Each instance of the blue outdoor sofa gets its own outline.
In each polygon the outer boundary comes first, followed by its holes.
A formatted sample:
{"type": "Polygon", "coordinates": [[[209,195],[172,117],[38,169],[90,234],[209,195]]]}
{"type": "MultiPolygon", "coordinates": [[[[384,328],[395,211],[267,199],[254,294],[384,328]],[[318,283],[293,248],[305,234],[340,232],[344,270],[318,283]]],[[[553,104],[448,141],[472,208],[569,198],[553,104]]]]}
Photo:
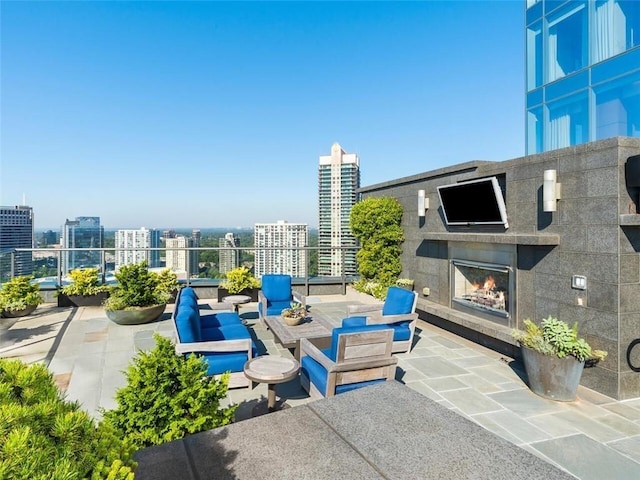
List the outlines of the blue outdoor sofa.
{"type": "MultiPolygon", "coordinates": [[[[217,377],[226,372],[230,372],[229,388],[244,387],[250,387],[252,382],[245,377],[243,368],[247,361],[257,355],[257,350],[248,328],[242,322],[238,314],[230,309],[231,305],[220,305],[221,310],[215,310],[209,314],[201,316],[195,291],[190,286],[181,290],[177,299],[173,317],[173,321],[176,353],[182,355],[190,353],[196,353],[203,356],[208,365],[208,375],[217,377]]],[[[213,303],[212,308],[218,305],[213,303]]]]}

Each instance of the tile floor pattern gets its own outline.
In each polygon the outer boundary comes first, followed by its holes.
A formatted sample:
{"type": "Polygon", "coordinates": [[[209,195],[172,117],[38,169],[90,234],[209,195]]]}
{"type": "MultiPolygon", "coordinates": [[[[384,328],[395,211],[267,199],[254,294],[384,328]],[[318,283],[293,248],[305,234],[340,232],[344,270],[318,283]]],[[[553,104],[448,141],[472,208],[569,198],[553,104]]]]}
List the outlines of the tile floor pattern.
{"type": "MultiPolygon", "coordinates": [[[[515,444],[561,467],[583,480],[640,479],[640,399],[617,401],[580,386],[577,401],[565,403],[547,400],[532,394],[521,379],[520,363],[419,320],[417,332],[417,340],[410,354],[400,354],[396,378],[415,390],[515,444]]],[[[170,307],[159,322],[136,326],[120,326],[109,321],[101,308],[61,309],[46,305],[39,307],[35,314],[18,322],[0,337],[0,356],[20,358],[27,362],[44,362],[54,374],[56,380],[69,399],[78,400],[86,410],[99,417],[100,408],[113,408],[115,390],[124,384],[123,372],[137,349],[150,349],[154,344],[153,333],[171,336],[170,307]]],[[[337,324],[345,315],[347,304],[366,302],[368,298],[350,290],[347,297],[337,295],[308,298],[312,308],[320,309],[337,324]]],[[[252,329],[260,349],[270,354],[291,355],[289,351],[276,344],[271,333],[258,323],[255,303],[241,306],[240,312],[252,329]]],[[[254,384],[254,389],[234,389],[229,392],[228,401],[239,404],[237,421],[247,418],[257,402],[266,398],[266,384],[254,384]]],[[[293,407],[310,401],[296,379],[276,386],[277,394],[293,407]]]]}

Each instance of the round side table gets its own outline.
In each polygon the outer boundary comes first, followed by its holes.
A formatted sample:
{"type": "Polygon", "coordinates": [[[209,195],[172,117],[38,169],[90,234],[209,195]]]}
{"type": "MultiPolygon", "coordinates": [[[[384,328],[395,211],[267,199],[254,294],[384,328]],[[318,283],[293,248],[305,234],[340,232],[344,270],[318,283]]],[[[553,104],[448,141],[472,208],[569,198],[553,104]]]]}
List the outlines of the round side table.
{"type": "Polygon", "coordinates": [[[268,383],[268,397],[265,408],[264,401],[257,404],[252,411],[254,417],[269,412],[288,407],[283,401],[278,406],[276,400],[275,385],[279,383],[283,383],[295,378],[298,373],[300,366],[297,360],[274,355],[267,355],[254,358],[246,362],[244,366],[244,373],[246,377],[252,381],[259,383],[268,383]]]}
{"type": "Polygon", "coordinates": [[[227,296],[222,298],[222,302],[233,305],[234,311],[238,314],[240,304],[245,304],[251,302],[251,297],[246,295],[233,295],[227,296]]]}

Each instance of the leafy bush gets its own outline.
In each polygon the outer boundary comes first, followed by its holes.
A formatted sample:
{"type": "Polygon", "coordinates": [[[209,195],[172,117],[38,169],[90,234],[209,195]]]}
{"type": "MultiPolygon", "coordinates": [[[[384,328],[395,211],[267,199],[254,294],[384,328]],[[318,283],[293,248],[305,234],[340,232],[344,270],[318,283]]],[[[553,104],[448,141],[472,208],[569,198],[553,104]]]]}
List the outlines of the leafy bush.
{"type": "Polygon", "coordinates": [[[70,271],[68,275],[71,279],[71,283],[61,288],[60,292],[66,295],[95,295],[109,290],[109,286],[100,284],[98,268],[87,268],[83,269],[78,269],[70,271]]]}
{"type": "Polygon", "coordinates": [[[35,283],[31,283],[32,277],[28,276],[18,276],[2,284],[0,291],[0,310],[15,311],[22,310],[29,306],[39,305],[43,300],[39,293],[40,289],[39,284],[35,283]]]}
{"type": "Polygon", "coordinates": [[[368,197],[360,202],[356,203],[352,209],[350,217],[351,229],[354,236],[360,241],[361,247],[357,254],[358,270],[362,278],[366,280],[373,280],[385,287],[394,285],[402,269],[400,257],[402,251],[400,245],[404,240],[404,234],[401,224],[403,210],[402,206],[396,199],[387,197],[368,197]]]}
{"type": "Polygon", "coordinates": [[[96,425],[88,415],[81,410],[78,403],[66,401],[55,386],[52,376],[42,364],[27,365],[19,360],[0,359],[0,478],[23,479],[47,479],[61,480],[87,478],[133,480],[132,448],[118,437],[112,427],[103,423],[96,425]]]}
{"type": "Polygon", "coordinates": [[[207,366],[203,359],[195,355],[184,357],[176,355],[173,345],[169,339],[155,334],[156,347],[148,352],[141,351],[133,360],[126,372],[127,385],[116,392],[118,407],[103,413],[105,422],[109,423],[138,449],[171,441],[195,433],[227,424],[232,421],[237,405],[226,408],[220,408],[220,400],[226,396],[228,385],[228,374],[218,380],[206,376],[207,366]]]}
{"type": "Polygon", "coordinates": [[[177,292],[179,288],[179,283],[177,279],[177,275],[171,270],[165,267],[161,272],[157,274],[158,285],[157,287],[160,291],[164,292],[170,296],[177,292]]]}
{"type": "Polygon", "coordinates": [[[118,284],[110,289],[110,296],[104,303],[104,307],[108,310],[122,310],[134,307],[147,307],[167,303],[172,293],[166,291],[166,287],[160,283],[159,275],[148,270],[146,261],[144,261],[140,263],[122,266],[115,276],[117,280],[118,284]]]}
{"type": "Polygon", "coordinates": [[[567,356],[573,356],[580,362],[590,359],[603,360],[608,353],[600,350],[592,350],[589,344],[582,338],[578,338],[577,327],[577,322],[570,328],[567,323],[550,316],[541,321],[541,325],[539,326],[529,319],[524,320],[525,330],[513,330],[512,335],[519,343],[543,354],[563,358],[567,356]]]}
{"type": "Polygon", "coordinates": [[[230,294],[237,294],[242,292],[247,289],[257,288],[260,286],[260,282],[256,279],[248,268],[242,266],[230,270],[226,272],[226,280],[221,283],[220,287],[227,289],[230,294]]]}

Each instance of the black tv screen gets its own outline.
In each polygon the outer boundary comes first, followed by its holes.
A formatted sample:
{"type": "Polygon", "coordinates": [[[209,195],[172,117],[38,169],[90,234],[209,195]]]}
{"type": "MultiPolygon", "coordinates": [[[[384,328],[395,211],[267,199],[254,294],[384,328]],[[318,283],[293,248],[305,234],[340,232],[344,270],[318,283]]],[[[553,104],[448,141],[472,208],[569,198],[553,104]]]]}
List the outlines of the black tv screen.
{"type": "Polygon", "coordinates": [[[506,210],[503,196],[496,177],[467,181],[438,187],[438,193],[447,225],[502,225],[508,229],[506,210]]]}

